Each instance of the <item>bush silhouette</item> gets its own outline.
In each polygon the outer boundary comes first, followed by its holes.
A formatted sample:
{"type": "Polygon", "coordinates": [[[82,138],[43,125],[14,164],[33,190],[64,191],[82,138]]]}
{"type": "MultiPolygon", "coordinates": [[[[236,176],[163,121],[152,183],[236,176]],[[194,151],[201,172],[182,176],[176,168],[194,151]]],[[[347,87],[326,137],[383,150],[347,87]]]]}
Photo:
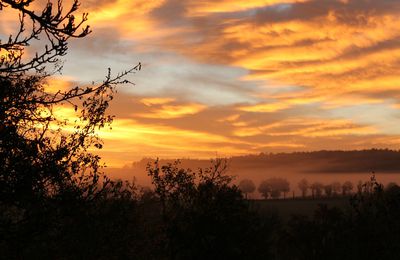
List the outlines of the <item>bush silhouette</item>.
{"type": "Polygon", "coordinates": [[[226,166],[226,160],[217,159],[212,167],[195,172],[179,168],[179,163],[165,165],[160,167],[157,162],[153,165],[149,165],[148,171],[155,187],[155,192],[160,200],[162,211],[162,217],[164,225],[166,254],[172,259],[201,259],[208,258],[215,259],[244,257],[251,241],[252,221],[253,217],[250,213],[241,193],[237,186],[230,184],[232,178],[225,174],[226,166]]]}

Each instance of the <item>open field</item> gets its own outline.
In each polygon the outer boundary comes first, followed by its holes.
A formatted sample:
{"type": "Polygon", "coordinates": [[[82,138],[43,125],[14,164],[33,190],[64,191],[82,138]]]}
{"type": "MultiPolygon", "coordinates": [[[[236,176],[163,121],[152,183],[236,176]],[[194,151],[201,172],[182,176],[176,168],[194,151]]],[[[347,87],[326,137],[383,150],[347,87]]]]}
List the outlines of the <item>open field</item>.
{"type": "Polygon", "coordinates": [[[325,204],[329,207],[336,207],[344,209],[350,207],[349,198],[345,196],[345,198],[329,198],[313,199],[281,199],[259,200],[250,200],[250,208],[262,214],[260,215],[276,214],[283,218],[284,220],[288,220],[291,215],[299,215],[312,216],[320,204],[325,204]]]}

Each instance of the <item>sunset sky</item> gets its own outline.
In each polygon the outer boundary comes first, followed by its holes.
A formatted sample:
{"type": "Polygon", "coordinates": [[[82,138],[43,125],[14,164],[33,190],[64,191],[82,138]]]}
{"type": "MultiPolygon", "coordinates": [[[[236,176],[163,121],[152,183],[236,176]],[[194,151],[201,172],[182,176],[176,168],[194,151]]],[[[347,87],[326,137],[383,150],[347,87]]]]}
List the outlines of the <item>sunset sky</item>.
{"type": "MultiPolygon", "coordinates": [[[[142,71],[129,77],[136,85],[121,87],[109,111],[116,116],[112,131],[101,131],[106,146],[100,153],[109,166],[120,166],[143,157],[175,158],[180,157],[205,158],[253,153],[287,151],[305,151],[327,149],[400,148],[400,4],[399,0],[164,0],[82,0],[80,11],[89,12],[89,24],[93,31],[87,38],[71,41],[62,74],[55,77],[50,83],[56,86],[101,82],[110,66],[115,73],[142,63],[142,71]]],[[[6,23],[0,23],[0,31],[7,31],[6,23]]]]}

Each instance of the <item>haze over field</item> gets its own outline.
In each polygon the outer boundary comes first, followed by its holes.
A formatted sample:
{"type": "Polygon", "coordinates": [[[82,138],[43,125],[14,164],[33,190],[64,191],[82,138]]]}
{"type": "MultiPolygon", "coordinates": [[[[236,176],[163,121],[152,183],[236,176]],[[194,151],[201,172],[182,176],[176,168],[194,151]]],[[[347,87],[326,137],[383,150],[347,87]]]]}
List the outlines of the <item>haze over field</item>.
{"type": "MultiPolygon", "coordinates": [[[[289,181],[291,190],[294,191],[296,196],[300,196],[300,191],[298,187],[299,181],[305,178],[310,182],[321,182],[324,184],[329,184],[333,182],[341,182],[350,181],[356,186],[359,181],[365,182],[369,180],[373,173],[375,173],[378,181],[386,185],[391,182],[395,182],[400,183],[400,152],[388,150],[366,150],[362,151],[329,151],[271,154],[247,155],[248,156],[233,157],[228,159],[228,167],[227,174],[235,176],[234,183],[238,184],[242,179],[250,179],[257,185],[264,180],[274,177],[284,178],[289,181]]],[[[155,159],[147,158],[142,159],[142,160],[128,164],[121,168],[110,168],[105,170],[114,178],[130,180],[135,179],[139,185],[147,186],[151,186],[151,181],[147,174],[146,168],[149,164],[153,165],[155,159]]],[[[196,170],[213,166],[211,160],[189,159],[180,159],[180,168],[196,170]]],[[[165,165],[169,163],[174,163],[175,160],[160,160],[160,165],[165,165]]]]}

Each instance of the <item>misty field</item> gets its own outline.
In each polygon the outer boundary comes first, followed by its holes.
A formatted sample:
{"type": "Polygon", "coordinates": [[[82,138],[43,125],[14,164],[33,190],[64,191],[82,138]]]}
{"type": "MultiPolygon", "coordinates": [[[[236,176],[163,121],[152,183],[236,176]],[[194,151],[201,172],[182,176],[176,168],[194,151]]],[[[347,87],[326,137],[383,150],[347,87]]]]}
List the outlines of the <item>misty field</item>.
{"type": "Polygon", "coordinates": [[[282,219],[287,220],[293,215],[302,215],[312,217],[315,211],[318,207],[318,205],[323,204],[327,205],[329,209],[335,207],[345,210],[350,207],[350,199],[346,197],[342,197],[338,198],[330,198],[310,199],[312,198],[302,199],[298,198],[294,199],[281,199],[259,200],[250,200],[250,208],[255,211],[262,215],[266,215],[275,214],[281,217],[282,219]]]}

